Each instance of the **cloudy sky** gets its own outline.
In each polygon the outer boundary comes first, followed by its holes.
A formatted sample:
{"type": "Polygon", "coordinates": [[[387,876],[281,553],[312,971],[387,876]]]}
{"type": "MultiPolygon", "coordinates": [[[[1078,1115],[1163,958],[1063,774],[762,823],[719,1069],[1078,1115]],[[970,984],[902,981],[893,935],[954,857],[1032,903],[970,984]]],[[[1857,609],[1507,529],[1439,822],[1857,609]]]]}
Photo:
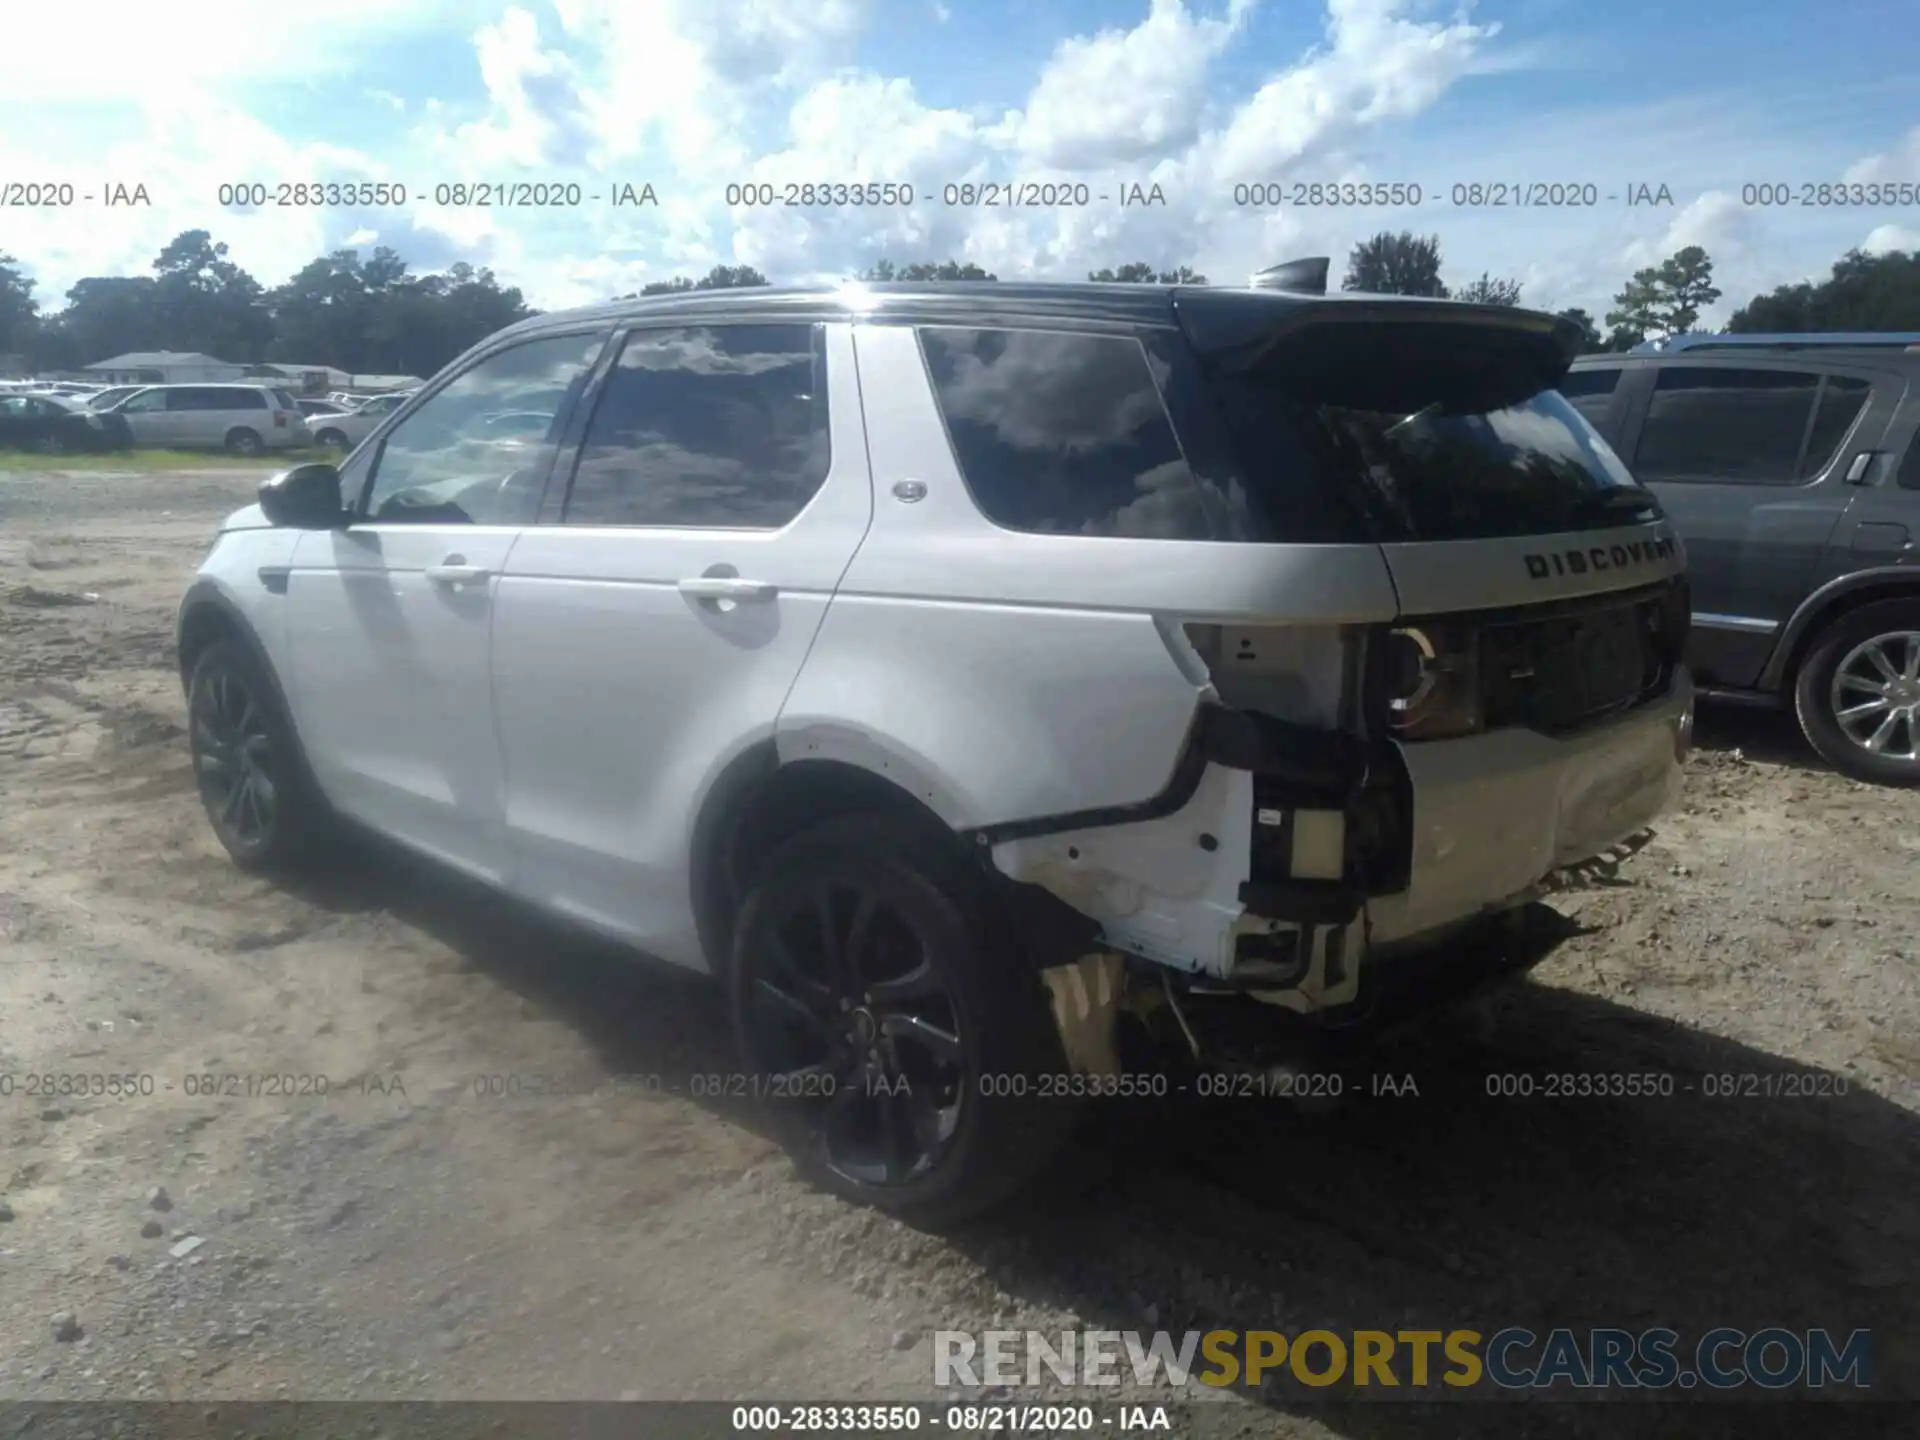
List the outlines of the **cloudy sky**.
{"type": "Polygon", "coordinates": [[[1688,0],[1477,0],[704,0],[339,0],[286,8],[245,0],[88,0],[12,7],[0,56],[0,187],[71,182],[72,206],[0,206],[0,249],[22,260],[49,309],[80,276],[140,272],[179,230],[206,227],[262,283],[275,284],[316,254],[342,246],[393,245],[417,270],[486,263],[543,309],[586,302],[720,262],[753,264],[778,282],[826,278],[874,261],[969,257],[1006,277],[1067,278],[1134,258],[1194,266],[1220,282],[1299,254],[1335,255],[1382,227],[1439,233],[1450,282],[1489,272],[1522,280],[1526,303],[1602,311],[1629,272],[1691,242],[1707,246],[1727,299],[1709,319],[1773,285],[1820,275],[1845,248],[1920,248],[1920,205],[1835,208],[1743,204],[1743,186],[1920,179],[1920,113],[1911,0],[1688,0]],[[222,207],[221,184],[366,180],[405,185],[407,203],[351,209],[222,207]],[[1317,181],[1418,184],[1421,204],[1389,208],[1235,205],[1236,185],[1317,181]],[[871,209],[727,205],[727,185],[811,182],[911,185],[915,204],[871,209]],[[579,184],[580,205],[536,210],[435,204],[436,186],[517,181],[579,184]],[[998,181],[1085,182],[1088,205],[1016,209],[947,203],[948,187],[998,181]],[[1453,187],[1479,182],[1594,187],[1594,208],[1469,208],[1452,204],[1453,187]],[[112,184],[144,185],[150,207],[104,207],[112,184]],[[620,184],[653,185],[658,206],[612,207],[620,184]],[[1639,185],[1670,191],[1672,205],[1628,206],[1639,185]],[[1133,185],[1165,204],[1121,206],[1133,185]]]}

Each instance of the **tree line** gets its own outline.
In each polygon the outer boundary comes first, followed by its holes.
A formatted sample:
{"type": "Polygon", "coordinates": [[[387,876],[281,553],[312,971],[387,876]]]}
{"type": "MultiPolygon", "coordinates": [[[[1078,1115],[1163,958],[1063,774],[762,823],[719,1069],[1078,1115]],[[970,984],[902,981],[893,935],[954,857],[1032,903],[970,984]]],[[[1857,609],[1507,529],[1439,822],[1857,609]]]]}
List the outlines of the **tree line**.
{"type": "MultiPolygon", "coordinates": [[[[1920,330],[1920,253],[1894,251],[1871,256],[1853,248],[1834,264],[1827,279],[1784,286],[1750,300],[1728,317],[1726,333],[1747,333],[1920,330]]],[[[1586,310],[1575,306],[1556,313],[1581,326],[1585,352],[1624,351],[1643,343],[1694,332],[1702,313],[1721,298],[1708,253],[1698,245],[1683,247],[1657,265],[1636,270],[1615,295],[1603,329],[1586,310]]],[[[1514,306],[1521,304],[1521,283],[1484,274],[1455,292],[1440,279],[1442,261],[1439,236],[1383,231],[1353,247],[1342,287],[1347,290],[1438,297],[1514,306]]]]}
{"type": "MultiPolygon", "coordinates": [[[[439,273],[415,274],[392,248],[338,250],[312,260],[281,285],[266,288],[228,258],[228,247],[203,230],[189,230],[163,248],[146,275],[85,277],[66,291],[64,308],[44,312],[16,258],[0,252],[0,357],[17,356],[30,372],[74,370],[123,352],[163,350],[202,352],[233,363],[323,364],[354,373],[430,374],[499,328],[539,313],[488,269],[458,263],[439,273]]],[[[1786,285],[1746,302],[1727,322],[1728,331],[1920,330],[1920,253],[1849,250],[1823,280],[1786,285]]],[[[1617,350],[1691,331],[1720,296],[1707,252],[1691,245],[1627,278],[1601,324],[1580,307],[1558,312],[1580,326],[1588,351],[1617,350]]],[[[1521,283],[1485,273],[1455,290],[1444,284],[1439,236],[1383,231],[1353,246],[1342,285],[1345,290],[1455,298],[1499,305],[1521,304],[1521,283]]],[[[874,262],[856,276],[865,281],[997,281],[999,277],[970,260],[874,262]]],[[[700,277],[675,276],[632,292],[644,296],[771,283],[751,265],[717,265],[700,277]]],[[[1093,282],[1204,285],[1208,278],[1185,266],[1167,268],[1142,260],[1087,273],[1093,282]]]]}

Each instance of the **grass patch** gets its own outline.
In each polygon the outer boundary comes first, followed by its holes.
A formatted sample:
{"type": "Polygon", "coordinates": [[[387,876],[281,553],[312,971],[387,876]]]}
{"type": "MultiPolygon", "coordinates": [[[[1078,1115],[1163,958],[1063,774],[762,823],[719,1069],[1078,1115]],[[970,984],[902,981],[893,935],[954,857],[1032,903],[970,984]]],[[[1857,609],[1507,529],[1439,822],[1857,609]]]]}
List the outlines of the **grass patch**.
{"type": "Polygon", "coordinates": [[[141,472],[204,469],[271,472],[312,461],[337,461],[336,452],[318,446],[287,450],[274,450],[251,457],[234,456],[222,451],[139,449],[103,454],[73,454],[49,455],[36,453],[0,451],[0,470],[98,472],[128,471],[141,472]]]}

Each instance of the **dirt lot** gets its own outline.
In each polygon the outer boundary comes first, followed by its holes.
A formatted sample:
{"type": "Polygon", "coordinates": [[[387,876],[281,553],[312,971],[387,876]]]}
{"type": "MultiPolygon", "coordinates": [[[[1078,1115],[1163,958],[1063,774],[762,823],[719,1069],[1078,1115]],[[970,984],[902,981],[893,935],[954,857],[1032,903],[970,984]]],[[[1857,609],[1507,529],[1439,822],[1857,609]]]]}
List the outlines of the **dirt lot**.
{"type": "MultiPolygon", "coordinates": [[[[992,1225],[942,1240],[843,1206],[797,1184],[749,1114],[685,1093],[728,1062],[721,1011],[710,991],[381,854],[296,891],[241,876],[217,849],[192,796],[171,654],[172,609],[220,514],[248,500],[255,476],[231,470],[157,475],[0,473],[0,1077],[0,1398],[928,1397],[931,1328],[1394,1328],[1819,1326],[1875,1332],[1880,1394],[1920,1395],[1920,794],[1867,789],[1826,773],[1773,717],[1708,715],[1684,806],[1614,882],[1565,895],[1566,938],[1529,978],[1482,1007],[1392,1042],[1374,1068],[1414,1078],[1419,1095],[1358,1098],[1324,1115],[1221,1101],[1094,1125],[1074,1160],[1085,1178],[992,1225]],[[1490,1098],[1488,1075],[1671,1074],[1667,1098],[1490,1098]],[[487,1096],[487,1076],[594,1078],[656,1075],[683,1094],[487,1096]],[[29,1095],[30,1075],[150,1074],[154,1093],[122,1098],[29,1095]],[[199,1095],[199,1076],[327,1076],[327,1095],[199,1095]],[[1806,1077],[1821,1094],[1707,1098],[1705,1076],[1806,1077]]],[[[1357,1404],[1279,1409],[1226,1401],[1250,1435],[1645,1434],[1642,1407],[1357,1404]]],[[[1679,1404],[1658,1413],[1675,1434],[1799,1433],[1806,1416],[1679,1404]]]]}

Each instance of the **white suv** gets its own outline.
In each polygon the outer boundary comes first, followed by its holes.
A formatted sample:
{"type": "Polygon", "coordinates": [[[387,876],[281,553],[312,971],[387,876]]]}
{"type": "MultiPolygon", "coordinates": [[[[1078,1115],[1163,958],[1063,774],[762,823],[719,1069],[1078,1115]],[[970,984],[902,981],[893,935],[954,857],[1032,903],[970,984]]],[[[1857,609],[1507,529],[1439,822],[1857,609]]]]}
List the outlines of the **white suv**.
{"type": "Polygon", "coordinates": [[[1592,858],[1641,829],[1675,797],[1692,724],[1683,554],[1655,502],[1554,387],[1578,346],[1567,322],[1513,308],[1206,288],[995,284],[677,295],[537,318],[495,336],[448,367],[343,464],[296,467],[228,521],[181,607],[178,642],[202,794],[220,840],[248,868],[296,862],[349,819],[537,905],[727,984],[739,1029],[743,1089],[772,1099],[803,1170],[838,1192],[929,1221],[955,1220],[1011,1194],[1046,1157],[1072,1110],[1035,1097],[1115,1087],[1126,1037],[1165,1037],[1183,1065],[1245,1061],[1245,1036],[1352,1016],[1409,954],[1528,899],[1556,868],[1592,858]]]}
{"type": "Polygon", "coordinates": [[[126,419],[137,445],[164,448],[222,448],[236,454],[253,455],[268,449],[301,448],[312,443],[307,423],[291,395],[282,389],[255,384],[227,383],[223,384],[162,384],[141,389],[108,408],[126,419]]]}

